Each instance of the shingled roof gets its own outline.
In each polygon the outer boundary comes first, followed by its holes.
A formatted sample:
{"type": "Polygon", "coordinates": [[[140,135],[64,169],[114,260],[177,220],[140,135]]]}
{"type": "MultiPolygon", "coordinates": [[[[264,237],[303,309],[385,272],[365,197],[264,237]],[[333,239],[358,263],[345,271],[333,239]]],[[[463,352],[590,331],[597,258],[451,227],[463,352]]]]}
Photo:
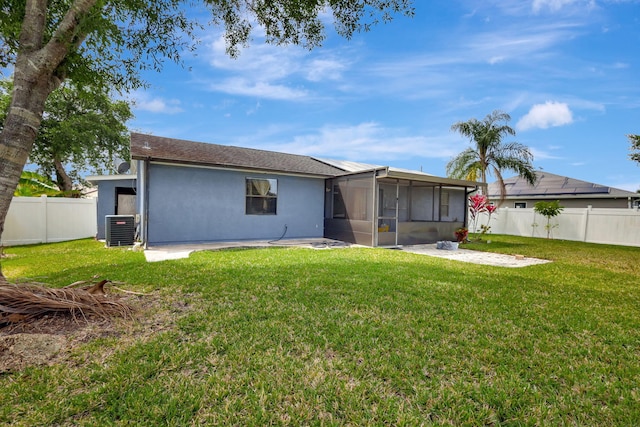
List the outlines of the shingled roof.
{"type": "MultiPolygon", "coordinates": [[[[538,179],[536,183],[533,187],[524,179],[518,176],[506,179],[504,181],[506,189],[506,197],[559,197],[563,196],[586,197],[626,197],[636,195],[634,193],[619,189],[554,174],[544,171],[536,171],[538,179]]],[[[499,194],[499,187],[496,181],[488,185],[488,191],[489,197],[497,197],[499,194]]]]}
{"type": "Polygon", "coordinates": [[[131,133],[131,158],[140,160],[148,159],[162,162],[208,166],[249,169],[259,171],[280,172],[328,177],[342,175],[345,171],[308,156],[289,154],[270,151],[190,141],[149,135],[137,133],[131,133]]]}

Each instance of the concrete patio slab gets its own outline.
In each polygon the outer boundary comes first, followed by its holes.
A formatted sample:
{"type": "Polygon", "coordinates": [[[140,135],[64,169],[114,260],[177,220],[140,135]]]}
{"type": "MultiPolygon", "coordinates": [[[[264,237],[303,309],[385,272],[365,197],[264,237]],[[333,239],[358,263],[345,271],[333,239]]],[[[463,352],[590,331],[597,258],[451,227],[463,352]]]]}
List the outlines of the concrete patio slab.
{"type": "Polygon", "coordinates": [[[515,268],[548,263],[552,261],[542,259],[526,257],[519,255],[510,255],[485,252],[463,249],[449,250],[437,249],[435,244],[426,244],[422,245],[414,245],[400,246],[399,249],[409,252],[460,261],[478,264],[505,267],[515,268]]]}
{"type": "Polygon", "coordinates": [[[308,239],[286,239],[274,241],[264,240],[246,241],[224,242],[200,243],[173,245],[163,245],[153,246],[144,250],[145,257],[148,262],[157,262],[161,261],[188,258],[192,252],[207,250],[220,250],[234,248],[254,248],[277,247],[289,247],[293,246],[317,249],[342,248],[351,246],[351,244],[334,240],[322,238],[312,238],[308,239]]]}
{"type": "MultiPolygon", "coordinates": [[[[347,248],[360,246],[334,240],[321,238],[311,239],[286,239],[275,241],[260,240],[254,241],[221,242],[173,245],[161,245],[150,247],[144,251],[145,257],[148,262],[155,262],[187,258],[192,252],[207,250],[219,250],[237,248],[292,247],[290,246],[318,249],[347,248]]],[[[453,260],[478,264],[514,268],[543,264],[551,261],[521,256],[475,251],[466,249],[448,250],[436,249],[436,244],[424,244],[422,245],[412,245],[398,246],[392,248],[408,252],[453,260]]]]}

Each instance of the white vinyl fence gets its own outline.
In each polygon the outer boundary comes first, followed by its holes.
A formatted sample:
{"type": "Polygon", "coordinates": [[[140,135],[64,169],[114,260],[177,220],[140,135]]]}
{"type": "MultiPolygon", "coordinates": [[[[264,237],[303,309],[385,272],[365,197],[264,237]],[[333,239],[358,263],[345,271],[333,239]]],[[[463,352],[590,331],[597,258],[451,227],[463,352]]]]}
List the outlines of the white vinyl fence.
{"type": "Polygon", "coordinates": [[[5,222],[4,231],[0,239],[0,244],[7,246],[65,241],[95,236],[97,232],[97,208],[96,199],[49,198],[45,196],[39,197],[13,197],[5,222]]]}
{"type": "MultiPolygon", "coordinates": [[[[565,208],[560,215],[551,219],[551,237],[557,239],[581,241],[595,243],[610,244],[630,246],[640,246],[640,210],[634,209],[592,208],[565,208]]],[[[547,238],[546,218],[534,212],[533,208],[500,208],[492,216],[489,224],[491,233],[547,238]]],[[[488,215],[484,213],[479,216],[478,230],[481,224],[487,224],[488,215]]],[[[469,223],[470,232],[474,232],[473,224],[469,223]]]]}

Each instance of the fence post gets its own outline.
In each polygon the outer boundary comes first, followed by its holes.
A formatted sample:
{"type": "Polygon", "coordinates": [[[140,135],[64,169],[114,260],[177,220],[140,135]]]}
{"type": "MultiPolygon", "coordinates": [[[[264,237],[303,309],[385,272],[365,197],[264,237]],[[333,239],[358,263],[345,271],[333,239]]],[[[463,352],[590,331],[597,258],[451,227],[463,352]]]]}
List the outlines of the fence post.
{"type": "Polygon", "coordinates": [[[585,211],[583,223],[584,224],[583,231],[583,242],[587,242],[588,227],[589,217],[592,207],[592,205],[588,205],[585,211]]]}
{"type": "Polygon", "coordinates": [[[46,195],[40,195],[40,209],[41,213],[40,217],[42,222],[42,232],[41,241],[44,243],[48,243],[48,228],[47,224],[48,220],[48,199],[46,195]]]}

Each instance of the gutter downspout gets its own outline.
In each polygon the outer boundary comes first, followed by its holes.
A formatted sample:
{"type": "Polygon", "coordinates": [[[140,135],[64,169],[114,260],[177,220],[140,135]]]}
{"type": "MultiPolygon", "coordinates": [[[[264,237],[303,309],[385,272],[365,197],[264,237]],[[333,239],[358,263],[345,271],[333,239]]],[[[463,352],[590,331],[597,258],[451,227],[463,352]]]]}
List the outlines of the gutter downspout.
{"type": "Polygon", "coordinates": [[[149,202],[149,171],[150,157],[144,158],[143,165],[144,165],[142,174],[143,180],[143,187],[142,191],[143,195],[142,200],[142,211],[143,225],[142,223],[143,236],[144,250],[148,249],[148,236],[149,202]]]}
{"type": "Polygon", "coordinates": [[[464,219],[463,226],[468,229],[468,213],[469,209],[468,207],[468,203],[467,203],[469,195],[479,190],[477,185],[473,190],[469,191],[466,191],[466,186],[465,189],[465,200],[464,219]]]}
{"type": "Polygon", "coordinates": [[[372,211],[372,247],[378,247],[378,225],[379,221],[378,216],[378,202],[379,204],[378,195],[378,191],[377,170],[374,169],[372,172],[372,207],[371,205],[372,211]]]}

